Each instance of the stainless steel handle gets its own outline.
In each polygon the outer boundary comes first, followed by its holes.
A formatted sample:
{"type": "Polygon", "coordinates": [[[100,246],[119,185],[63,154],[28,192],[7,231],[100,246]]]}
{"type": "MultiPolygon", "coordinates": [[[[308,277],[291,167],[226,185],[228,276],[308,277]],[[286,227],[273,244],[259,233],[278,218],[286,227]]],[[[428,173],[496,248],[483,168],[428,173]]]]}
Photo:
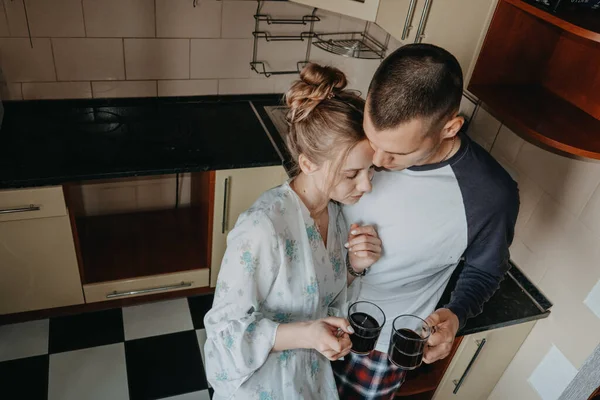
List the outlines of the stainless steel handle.
{"type": "Polygon", "coordinates": [[[410,0],[408,11],[406,17],[405,23],[402,34],[401,39],[404,40],[407,38],[409,32],[412,27],[412,20],[414,16],[415,5],[416,5],[417,0],[410,0]]]}
{"type": "Polygon", "coordinates": [[[177,289],[191,286],[193,282],[182,282],[177,284],[165,286],[150,288],[141,289],[123,292],[119,292],[115,291],[106,295],[106,298],[113,298],[133,295],[149,293],[155,292],[162,291],[177,289]]]}
{"type": "Polygon", "coordinates": [[[222,226],[222,231],[223,235],[226,232],[228,224],[228,207],[229,187],[230,179],[229,177],[224,179],[224,196],[223,205],[222,226]]]}
{"type": "Polygon", "coordinates": [[[478,357],[486,343],[486,339],[484,338],[480,341],[476,341],[478,347],[475,353],[466,368],[464,372],[459,380],[453,380],[455,387],[452,394],[457,394],[459,390],[467,376],[474,363],[478,357]]]}
{"type": "Polygon", "coordinates": [[[425,0],[423,11],[421,15],[421,16],[414,43],[420,43],[424,37],[423,33],[425,28],[425,24],[428,16],[432,1],[433,0],[425,0]]]}
{"type": "Polygon", "coordinates": [[[11,208],[5,209],[0,209],[0,214],[4,214],[19,213],[24,212],[39,211],[42,207],[38,205],[29,204],[31,205],[20,207],[11,208]]]}

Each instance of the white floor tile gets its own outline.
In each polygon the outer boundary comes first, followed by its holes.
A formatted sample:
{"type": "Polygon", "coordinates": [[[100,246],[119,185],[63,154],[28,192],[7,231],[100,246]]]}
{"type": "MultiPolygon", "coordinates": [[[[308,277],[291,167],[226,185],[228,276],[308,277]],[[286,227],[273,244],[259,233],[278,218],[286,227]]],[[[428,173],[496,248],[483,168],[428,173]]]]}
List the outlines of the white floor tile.
{"type": "Polygon", "coordinates": [[[115,400],[129,400],[124,343],[119,343],[110,345],[94,347],[75,351],[50,355],[48,400],[104,400],[108,399],[115,400]]]}
{"type": "Polygon", "coordinates": [[[530,376],[528,380],[530,384],[538,393],[542,400],[554,400],[558,399],[564,390],[575,376],[577,374],[577,370],[554,344],[546,355],[530,376]]]}
{"type": "Polygon", "coordinates": [[[188,393],[181,395],[170,397],[162,399],[163,400],[210,400],[209,390],[203,390],[201,391],[200,391],[188,393]]]}
{"type": "Polygon", "coordinates": [[[45,354],[48,354],[49,319],[33,321],[23,323],[0,326],[0,361],[4,361],[21,358],[45,354]]]}
{"type": "Polygon", "coordinates": [[[148,304],[137,306],[123,308],[123,316],[125,339],[130,340],[194,329],[193,325],[187,299],[179,299],[148,304]]]}

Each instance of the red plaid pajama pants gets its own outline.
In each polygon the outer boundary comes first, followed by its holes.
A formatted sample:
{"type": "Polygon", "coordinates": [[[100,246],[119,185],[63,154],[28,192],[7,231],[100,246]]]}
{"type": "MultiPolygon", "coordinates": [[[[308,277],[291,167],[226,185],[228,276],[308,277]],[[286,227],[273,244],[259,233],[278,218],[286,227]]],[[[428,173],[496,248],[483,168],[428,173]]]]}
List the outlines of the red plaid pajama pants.
{"type": "Polygon", "coordinates": [[[332,365],[340,400],[388,400],[392,399],[404,381],[406,376],[406,371],[396,367],[389,362],[385,353],[374,351],[371,354],[362,356],[351,353],[344,357],[344,360],[333,362],[332,365]]]}

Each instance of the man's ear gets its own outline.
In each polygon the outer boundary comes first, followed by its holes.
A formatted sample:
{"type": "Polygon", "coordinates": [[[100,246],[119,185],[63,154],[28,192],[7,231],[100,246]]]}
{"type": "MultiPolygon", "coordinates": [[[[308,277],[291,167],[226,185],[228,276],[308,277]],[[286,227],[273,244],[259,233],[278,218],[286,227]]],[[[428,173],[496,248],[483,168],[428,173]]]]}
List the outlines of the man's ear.
{"type": "Polygon", "coordinates": [[[319,170],[319,166],[307,158],[304,154],[300,154],[298,161],[299,166],[302,172],[307,175],[311,175],[315,173],[315,172],[319,170]]]}
{"type": "Polygon", "coordinates": [[[442,130],[442,139],[451,138],[456,136],[462,127],[464,123],[464,117],[457,115],[449,120],[444,126],[442,130]]]}

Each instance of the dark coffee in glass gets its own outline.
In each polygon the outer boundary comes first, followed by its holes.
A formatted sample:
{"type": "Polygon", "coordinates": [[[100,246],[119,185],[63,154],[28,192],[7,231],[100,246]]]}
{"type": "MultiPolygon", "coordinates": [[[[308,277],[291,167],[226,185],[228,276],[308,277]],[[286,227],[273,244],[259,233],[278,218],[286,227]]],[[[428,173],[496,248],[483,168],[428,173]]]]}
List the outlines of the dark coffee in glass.
{"type": "Polygon", "coordinates": [[[373,303],[361,301],[353,304],[349,307],[348,314],[348,319],[354,331],[350,336],[352,344],[352,352],[363,355],[369,354],[375,347],[382,328],[385,323],[385,316],[382,310],[373,303]]]}
{"type": "Polygon", "coordinates": [[[408,370],[415,369],[421,365],[425,346],[431,334],[431,329],[427,323],[419,317],[411,315],[402,315],[393,320],[392,333],[388,353],[388,358],[390,362],[400,368],[408,370]]]}

